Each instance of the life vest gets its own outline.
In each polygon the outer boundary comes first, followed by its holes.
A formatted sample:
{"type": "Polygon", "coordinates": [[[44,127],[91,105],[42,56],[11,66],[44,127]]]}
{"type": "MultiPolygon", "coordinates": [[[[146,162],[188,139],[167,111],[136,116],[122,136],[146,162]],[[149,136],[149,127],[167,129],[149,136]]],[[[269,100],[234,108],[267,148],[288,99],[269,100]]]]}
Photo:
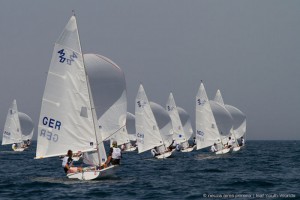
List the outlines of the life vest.
{"type": "Polygon", "coordinates": [[[121,149],[119,148],[113,148],[112,157],[114,159],[121,159],[121,149]]]}

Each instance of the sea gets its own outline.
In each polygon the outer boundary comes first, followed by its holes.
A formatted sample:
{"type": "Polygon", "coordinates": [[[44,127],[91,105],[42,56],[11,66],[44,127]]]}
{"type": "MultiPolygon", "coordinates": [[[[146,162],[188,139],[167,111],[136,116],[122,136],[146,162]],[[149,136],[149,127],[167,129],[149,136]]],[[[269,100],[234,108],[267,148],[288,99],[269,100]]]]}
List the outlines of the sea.
{"type": "Polygon", "coordinates": [[[188,200],[201,199],[300,199],[300,141],[246,141],[246,145],[240,151],[223,155],[215,155],[207,151],[195,151],[188,153],[177,152],[170,158],[159,160],[151,158],[150,151],[140,155],[136,152],[124,153],[120,166],[112,176],[101,180],[89,181],[67,179],[61,165],[61,161],[58,157],[35,160],[36,143],[34,142],[28,150],[23,152],[13,152],[10,145],[0,146],[0,199],[54,199],[58,200],[63,199],[106,199],[110,200],[117,199],[149,199],[153,200],[184,199],[188,200]]]}

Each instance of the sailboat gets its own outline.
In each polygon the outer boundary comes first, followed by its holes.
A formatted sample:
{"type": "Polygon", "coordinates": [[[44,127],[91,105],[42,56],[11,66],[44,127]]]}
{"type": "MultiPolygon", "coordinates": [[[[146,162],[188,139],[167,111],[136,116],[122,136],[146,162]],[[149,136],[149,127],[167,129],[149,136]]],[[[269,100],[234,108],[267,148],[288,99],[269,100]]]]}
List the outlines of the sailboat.
{"type": "Polygon", "coordinates": [[[168,151],[167,147],[171,144],[173,131],[172,129],[171,120],[167,113],[162,107],[157,104],[153,103],[150,104],[147,97],[144,89],[142,85],[140,85],[136,98],[135,103],[135,111],[136,133],[138,149],[138,153],[142,153],[151,149],[157,147],[161,155],[157,155],[156,158],[161,159],[171,156],[172,151],[168,151]]]}
{"type": "Polygon", "coordinates": [[[216,101],[225,107],[231,115],[233,120],[233,126],[231,131],[231,135],[235,140],[236,141],[233,148],[233,151],[239,151],[241,147],[238,144],[238,139],[244,136],[244,135],[246,131],[246,117],[244,113],[237,108],[231,105],[228,105],[224,103],[222,95],[219,89],[217,92],[214,100],[216,101]]]}
{"type": "Polygon", "coordinates": [[[116,141],[119,146],[123,146],[130,148],[130,142],[129,137],[126,126],[127,108],[127,102],[126,85],[125,76],[122,70],[119,66],[109,59],[103,56],[94,54],[85,54],[84,56],[85,64],[91,85],[91,89],[93,96],[95,104],[96,113],[99,118],[98,123],[104,141],[108,141],[112,144],[113,141],[116,141]]]}
{"type": "Polygon", "coordinates": [[[13,101],[8,111],[8,112],[3,133],[2,144],[3,145],[12,144],[12,149],[15,151],[23,151],[28,148],[27,140],[31,140],[31,139],[33,135],[34,129],[33,121],[32,120],[29,116],[24,113],[18,111],[17,104],[16,100],[13,100],[13,101]]]}
{"type": "Polygon", "coordinates": [[[187,115],[184,116],[185,112],[183,109],[180,109],[181,113],[181,117],[180,118],[178,107],[177,107],[172,93],[170,93],[166,106],[166,109],[170,117],[172,122],[173,132],[173,138],[177,144],[181,146],[182,147],[181,150],[183,152],[189,152],[193,150],[195,148],[193,147],[189,147],[188,141],[191,135],[186,135],[185,131],[187,131],[182,127],[184,127],[182,122],[183,122],[184,119],[184,124],[187,124],[188,118],[184,117],[187,115]]]}
{"type": "Polygon", "coordinates": [[[222,147],[215,153],[217,154],[223,154],[227,153],[231,150],[229,149],[223,148],[223,145],[222,136],[219,131],[219,129],[214,116],[211,105],[218,107],[218,105],[213,102],[210,102],[207,96],[205,88],[203,83],[202,80],[196,97],[196,132],[197,150],[201,149],[206,148],[213,145],[215,143],[222,147]]]}
{"type": "Polygon", "coordinates": [[[36,154],[36,159],[39,159],[64,155],[69,149],[75,152],[81,152],[86,153],[86,157],[92,166],[84,168],[83,172],[69,173],[66,177],[82,180],[88,180],[97,179],[113,172],[114,165],[103,169],[98,169],[107,159],[106,153],[104,147],[101,133],[97,121],[97,116],[89,83],[80,43],[75,14],[73,15],[68,22],[55,44],[43,96],[39,121],[36,154]]]}

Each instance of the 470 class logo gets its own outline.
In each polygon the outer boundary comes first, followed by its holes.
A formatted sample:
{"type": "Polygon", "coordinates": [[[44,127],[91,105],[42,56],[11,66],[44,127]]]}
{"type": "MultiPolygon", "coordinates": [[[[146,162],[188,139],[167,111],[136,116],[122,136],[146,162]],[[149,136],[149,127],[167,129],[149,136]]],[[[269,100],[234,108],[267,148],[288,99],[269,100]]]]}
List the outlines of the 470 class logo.
{"type": "Polygon", "coordinates": [[[60,50],[56,53],[60,54],[59,58],[59,62],[64,63],[66,61],[68,65],[71,65],[72,63],[77,57],[76,53],[74,51],[72,55],[69,55],[69,58],[66,57],[66,54],[64,49],[62,49],[60,50]]]}
{"type": "Polygon", "coordinates": [[[206,102],[205,98],[204,100],[201,100],[200,98],[198,99],[197,100],[198,105],[202,105],[203,106],[206,102]]]}

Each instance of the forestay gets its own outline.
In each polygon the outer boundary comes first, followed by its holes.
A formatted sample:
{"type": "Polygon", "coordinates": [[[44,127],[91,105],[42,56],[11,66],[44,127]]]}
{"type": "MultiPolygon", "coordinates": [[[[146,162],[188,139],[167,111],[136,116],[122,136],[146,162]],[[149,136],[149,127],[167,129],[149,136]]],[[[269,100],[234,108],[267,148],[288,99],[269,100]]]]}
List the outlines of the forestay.
{"type": "Polygon", "coordinates": [[[72,16],[60,36],[55,45],[44,92],[38,128],[38,136],[36,158],[51,157],[51,156],[64,155],[70,148],[74,152],[80,151],[84,152],[91,151],[96,149],[96,144],[95,129],[92,116],[91,105],[85,70],[81,50],[77,26],[75,16],[72,16]]]}
{"type": "Polygon", "coordinates": [[[22,133],[19,118],[16,100],[13,100],[13,101],[10,107],[9,108],[4,128],[2,141],[2,145],[17,143],[21,143],[22,141],[22,133]]]}
{"type": "Polygon", "coordinates": [[[196,98],[196,133],[197,149],[200,149],[205,148],[214,144],[214,143],[218,143],[221,142],[219,133],[217,125],[207,96],[205,88],[203,83],[201,82],[196,98]]]}
{"type": "Polygon", "coordinates": [[[141,153],[145,151],[149,150],[157,146],[159,146],[163,145],[163,141],[159,131],[159,129],[152,111],[147,97],[143,87],[144,86],[140,85],[135,101],[135,110],[136,132],[137,142],[138,148],[138,152],[141,153]]]}

